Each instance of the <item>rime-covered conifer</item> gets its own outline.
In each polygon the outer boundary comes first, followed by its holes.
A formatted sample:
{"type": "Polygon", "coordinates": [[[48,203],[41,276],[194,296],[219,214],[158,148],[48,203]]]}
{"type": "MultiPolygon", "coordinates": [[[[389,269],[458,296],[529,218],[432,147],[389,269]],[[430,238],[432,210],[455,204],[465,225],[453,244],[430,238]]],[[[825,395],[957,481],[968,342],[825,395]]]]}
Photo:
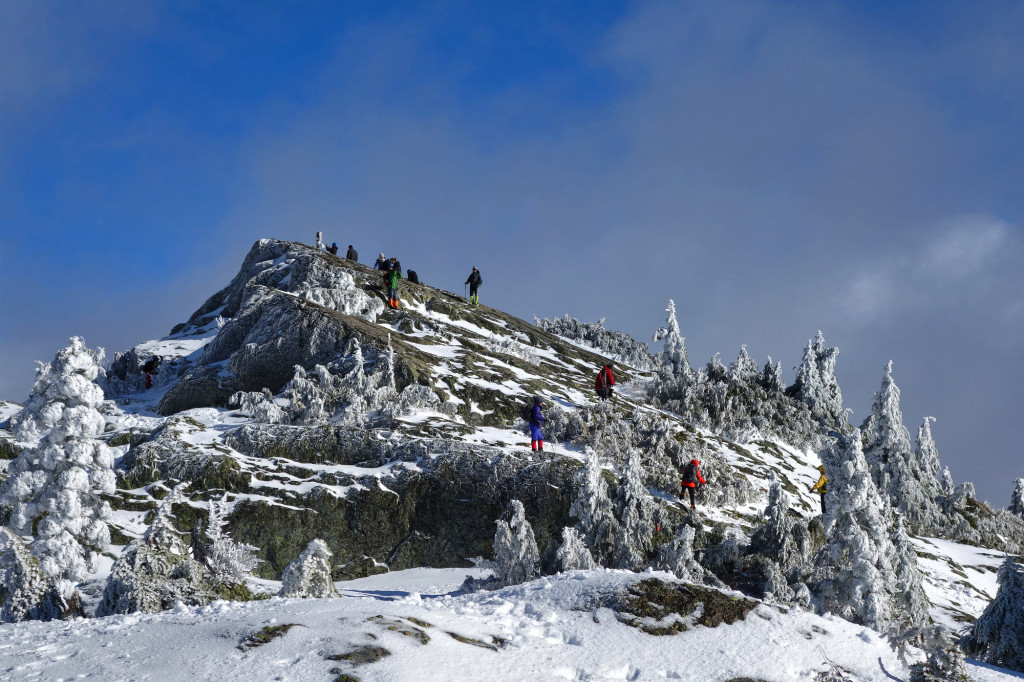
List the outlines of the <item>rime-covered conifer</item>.
{"type": "Polygon", "coordinates": [[[540,329],[577,343],[597,349],[610,356],[613,360],[637,369],[647,371],[654,369],[657,364],[649,352],[647,344],[636,341],[624,332],[608,330],[604,328],[605,318],[595,323],[582,322],[566,314],[563,318],[556,318],[552,320],[534,318],[534,322],[540,329]]]}
{"type": "Polygon", "coordinates": [[[227,522],[227,504],[225,493],[224,499],[208,501],[209,511],[206,533],[209,543],[204,553],[205,563],[210,570],[215,581],[228,585],[242,584],[247,578],[251,577],[261,561],[257,556],[259,548],[249,544],[236,542],[223,530],[227,522]]]}
{"type": "Polygon", "coordinates": [[[823,425],[844,432],[846,428],[846,417],[842,405],[842,396],[834,371],[839,352],[838,348],[826,346],[822,332],[818,331],[816,338],[809,341],[800,364],[797,368],[795,382],[791,390],[796,397],[804,402],[810,408],[811,416],[823,425]]]}
{"type": "Polygon", "coordinates": [[[859,432],[855,431],[844,443],[831,446],[820,454],[829,478],[828,511],[825,517],[827,540],[816,560],[818,579],[816,590],[824,608],[848,620],[865,625],[880,632],[886,631],[894,618],[895,596],[897,589],[892,558],[894,554],[886,521],[889,510],[875,488],[862,451],[859,432]]]}
{"type": "Polygon", "coordinates": [[[785,382],[782,375],[782,369],[781,362],[773,363],[771,356],[769,356],[759,378],[759,383],[771,397],[777,399],[785,392],[786,388],[785,382]]]}
{"type": "Polygon", "coordinates": [[[1024,519],[1024,478],[1018,478],[1015,481],[1010,503],[1008,510],[1012,513],[1024,519]]]}
{"type": "Polygon", "coordinates": [[[909,666],[910,672],[909,682],[972,682],[966,671],[964,657],[953,642],[947,630],[943,626],[934,625],[920,628],[916,632],[921,648],[925,651],[926,657],[925,661],[916,662],[909,666]]]}
{"type": "Polygon", "coordinates": [[[922,424],[919,428],[915,445],[914,454],[917,465],[923,476],[929,477],[929,482],[934,481],[935,486],[928,486],[932,490],[938,490],[942,473],[942,468],[937,449],[931,430],[930,423],[936,421],[934,417],[925,417],[922,424]]]}
{"type": "Polygon", "coordinates": [[[613,561],[616,567],[636,570],[647,564],[647,556],[653,548],[653,537],[655,529],[654,516],[656,508],[653,500],[644,483],[639,453],[634,449],[629,454],[619,487],[616,493],[615,505],[620,524],[620,529],[613,550],[613,561]]]}
{"type": "Polygon", "coordinates": [[[799,552],[792,535],[793,522],[789,519],[789,501],[782,488],[781,482],[772,474],[769,481],[769,489],[768,504],[763,515],[763,522],[755,528],[751,536],[751,549],[786,567],[794,557],[799,556],[799,552]]]}
{"type": "Polygon", "coordinates": [[[666,310],[667,314],[666,326],[657,330],[654,336],[654,342],[664,341],[663,351],[658,356],[662,366],[671,377],[682,378],[689,374],[691,370],[685,346],[685,339],[681,336],[676,314],[675,302],[670,299],[666,310]]]}
{"type": "MultiPolygon", "coordinates": [[[[693,553],[693,544],[696,532],[692,526],[684,524],[680,526],[672,540],[660,546],[658,551],[657,564],[659,568],[671,572],[680,579],[695,583],[704,583],[709,576],[695,559],[693,553]]],[[[713,582],[717,582],[716,578],[713,582]]]]}
{"type": "Polygon", "coordinates": [[[563,527],[562,542],[556,554],[556,560],[561,571],[580,570],[587,570],[595,567],[594,559],[583,538],[575,528],[569,527],[563,527]]]}
{"type": "Polygon", "coordinates": [[[313,539],[297,558],[287,565],[282,574],[282,585],[278,595],[287,598],[325,598],[338,596],[332,580],[331,561],[332,553],[322,539],[313,539]]]}
{"type": "Polygon", "coordinates": [[[1024,673],[1024,568],[1014,562],[1010,556],[1006,556],[997,575],[999,588],[995,598],[986,608],[983,614],[970,628],[960,642],[968,656],[992,664],[1024,673]]]}
{"type": "Polygon", "coordinates": [[[574,474],[574,482],[576,490],[570,510],[570,515],[577,520],[577,526],[587,546],[593,548],[598,564],[605,564],[614,544],[619,531],[619,524],[615,517],[613,506],[608,494],[608,487],[602,475],[602,468],[596,455],[589,448],[585,453],[585,465],[574,474]]]}
{"type": "Polygon", "coordinates": [[[84,580],[95,567],[99,553],[109,544],[110,536],[106,521],[110,514],[110,506],[101,496],[114,492],[113,451],[98,438],[104,431],[105,422],[100,410],[104,395],[95,380],[101,371],[102,351],[89,350],[80,338],[73,337],[69,346],[58,352],[51,363],[39,364],[34,388],[25,409],[11,420],[15,436],[22,441],[42,438],[35,447],[26,448],[8,466],[9,477],[0,487],[0,503],[12,506],[9,527],[24,534],[35,534],[30,549],[47,576],[75,581],[84,580]]]}
{"type": "Polygon", "coordinates": [[[140,538],[129,543],[113,566],[96,615],[102,616],[135,612],[156,612],[172,607],[179,601],[188,605],[199,605],[207,603],[217,596],[212,576],[205,566],[191,557],[188,546],[182,534],[175,529],[173,506],[181,502],[187,483],[177,484],[160,505],[151,524],[140,538]]]}
{"type": "Polygon", "coordinates": [[[495,579],[506,585],[520,584],[539,576],[540,557],[531,525],[526,519],[524,505],[518,500],[512,500],[509,507],[510,521],[499,519],[496,523],[497,527],[493,543],[495,570],[495,579]]]}
{"type": "Polygon", "coordinates": [[[0,526],[0,594],[3,600],[0,606],[0,622],[18,622],[26,620],[43,620],[64,619],[76,616],[84,616],[80,596],[71,582],[66,580],[54,580],[41,569],[37,558],[33,556],[20,538],[8,528],[0,526]]]}
{"type": "Polygon", "coordinates": [[[903,423],[900,407],[900,392],[892,377],[892,365],[891,360],[886,366],[881,387],[875,396],[871,412],[865,421],[863,434],[865,458],[871,467],[872,477],[879,490],[902,516],[911,531],[937,533],[950,524],[949,518],[945,516],[938,500],[941,496],[941,485],[937,477],[938,457],[927,418],[919,432],[918,447],[912,452],[909,433],[903,423]]]}

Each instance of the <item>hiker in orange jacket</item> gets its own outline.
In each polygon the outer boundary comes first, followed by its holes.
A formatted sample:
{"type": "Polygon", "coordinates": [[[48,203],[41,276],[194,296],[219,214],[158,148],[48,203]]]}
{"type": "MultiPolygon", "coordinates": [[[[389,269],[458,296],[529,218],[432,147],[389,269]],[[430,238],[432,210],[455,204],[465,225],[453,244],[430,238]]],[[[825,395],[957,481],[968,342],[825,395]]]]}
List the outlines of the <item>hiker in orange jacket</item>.
{"type": "Polygon", "coordinates": [[[693,459],[684,467],[681,485],[681,497],[685,498],[686,489],[688,488],[691,505],[691,509],[695,509],[695,491],[698,484],[705,484],[706,482],[699,469],[699,460],[693,459]]]}
{"type": "Polygon", "coordinates": [[[819,465],[818,469],[820,473],[820,476],[818,480],[811,489],[811,491],[820,494],[821,502],[821,510],[823,516],[826,512],[826,504],[825,500],[826,490],[828,480],[825,474],[825,469],[824,465],[819,465]]]}

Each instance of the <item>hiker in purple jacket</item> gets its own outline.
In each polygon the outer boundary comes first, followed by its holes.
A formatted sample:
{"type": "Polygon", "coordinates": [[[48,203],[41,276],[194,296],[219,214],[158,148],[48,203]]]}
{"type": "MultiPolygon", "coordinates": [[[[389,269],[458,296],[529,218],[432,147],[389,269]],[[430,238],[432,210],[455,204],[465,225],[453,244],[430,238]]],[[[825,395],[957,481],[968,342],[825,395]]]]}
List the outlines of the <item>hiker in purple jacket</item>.
{"type": "Polygon", "coordinates": [[[541,432],[541,425],[545,419],[542,413],[543,401],[538,397],[534,397],[534,403],[529,424],[531,435],[531,445],[533,451],[543,451],[543,436],[541,432]]]}

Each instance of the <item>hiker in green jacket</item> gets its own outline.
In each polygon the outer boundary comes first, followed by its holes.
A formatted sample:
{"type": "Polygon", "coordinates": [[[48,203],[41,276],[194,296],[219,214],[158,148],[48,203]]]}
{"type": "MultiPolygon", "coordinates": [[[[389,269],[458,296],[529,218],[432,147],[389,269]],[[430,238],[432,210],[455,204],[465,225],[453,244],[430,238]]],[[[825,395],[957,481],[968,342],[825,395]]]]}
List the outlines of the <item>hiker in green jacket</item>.
{"type": "Polygon", "coordinates": [[[389,300],[388,304],[390,308],[399,309],[398,286],[398,282],[402,277],[400,268],[395,265],[397,259],[391,258],[391,266],[387,272],[385,278],[389,288],[389,300]]]}

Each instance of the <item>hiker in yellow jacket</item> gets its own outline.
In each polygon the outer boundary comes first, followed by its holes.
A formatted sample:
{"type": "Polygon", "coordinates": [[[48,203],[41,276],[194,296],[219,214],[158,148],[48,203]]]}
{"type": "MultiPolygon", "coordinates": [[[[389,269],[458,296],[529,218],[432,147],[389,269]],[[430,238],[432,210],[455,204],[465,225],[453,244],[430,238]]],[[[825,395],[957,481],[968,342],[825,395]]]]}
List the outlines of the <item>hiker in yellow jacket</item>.
{"type": "Polygon", "coordinates": [[[812,492],[816,492],[820,494],[821,502],[821,510],[823,516],[826,510],[825,502],[826,488],[828,480],[825,474],[825,469],[824,465],[819,465],[818,469],[820,473],[820,476],[818,480],[811,489],[812,492]]]}

